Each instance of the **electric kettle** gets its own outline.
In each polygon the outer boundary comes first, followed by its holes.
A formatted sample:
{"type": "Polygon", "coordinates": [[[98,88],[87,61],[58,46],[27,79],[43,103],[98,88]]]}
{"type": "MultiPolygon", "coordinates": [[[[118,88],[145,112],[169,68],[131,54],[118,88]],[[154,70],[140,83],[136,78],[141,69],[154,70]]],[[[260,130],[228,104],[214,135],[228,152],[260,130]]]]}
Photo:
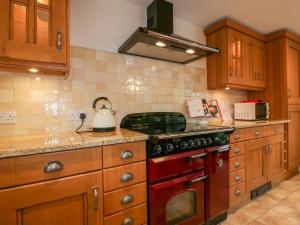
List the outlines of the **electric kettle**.
{"type": "Polygon", "coordinates": [[[93,103],[93,108],[96,113],[93,120],[92,126],[92,130],[96,132],[105,132],[114,131],[116,128],[116,123],[114,115],[115,115],[116,111],[114,110],[112,110],[112,104],[110,100],[108,98],[104,97],[100,97],[96,99],[95,99],[93,103]],[[96,108],[98,101],[102,101],[102,104],[100,108],[98,110],[97,107],[96,108]],[[105,103],[109,103],[109,107],[107,107],[105,103]]]}

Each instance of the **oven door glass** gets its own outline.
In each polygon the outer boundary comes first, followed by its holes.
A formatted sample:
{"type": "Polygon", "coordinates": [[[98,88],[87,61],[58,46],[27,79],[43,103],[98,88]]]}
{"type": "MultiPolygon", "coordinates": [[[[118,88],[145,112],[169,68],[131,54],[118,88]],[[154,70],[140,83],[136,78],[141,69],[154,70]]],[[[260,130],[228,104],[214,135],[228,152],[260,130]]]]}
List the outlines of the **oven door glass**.
{"type": "Polygon", "coordinates": [[[196,193],[193,191],[188,191],[181,193],[172,198],[167,204],[166,209],[166,215],[167,225],[175,225],[180,223],[196,215],[196,193]]]}

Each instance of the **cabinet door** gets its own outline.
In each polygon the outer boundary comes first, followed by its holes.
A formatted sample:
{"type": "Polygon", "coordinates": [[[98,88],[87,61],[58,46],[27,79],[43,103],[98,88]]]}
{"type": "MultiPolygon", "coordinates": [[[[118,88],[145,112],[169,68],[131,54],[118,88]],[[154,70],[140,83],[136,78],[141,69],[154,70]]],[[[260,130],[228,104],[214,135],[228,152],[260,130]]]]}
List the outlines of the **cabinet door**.
{"type": "Polygon", "coordinates": [[[265,44],[262,42],[255,39],[253,39],[253,56],[252,54],[253,60],[253,72],[254,82],[254,86],[260,88],[265,88],[266,86],[266,53],[265,44]]]}
{"type": "Polygon", "coordinates": [[[287,61],[286,59],[287,66],[287,70],[288,90],[288,103],[291,104],[300,104],[300,45],[288,40],[287,43],[287,61]]]}
{"type": "Polygon", "coordinates": [[[258,187],[268,182],[268,154],[266,146],[268,143],[268,139],[266,138],[260,138],[262,139],[258,139],[250,141],[245,142],[246,160],[246,189],[249,191],[253,190],[258,187]]]}
{"type": "Polygon", "coordinates": [[[269,180],[273,180],[283,175],[285,170],[286,170],[285,165],[285,160],[284,156],[285,152],[284,145],[285,147],[284,140],[284,135],[282,134],[280,135],[273,136],[269,138],[269,146],[268,151],[270,156],[268,166],[269,164],[269,180]]]}
{"type": "Polygon", "coordinates": [[[230,84],[239,85],[248,84],[245,80],[244,71],[244,67],[245,47],[245,42],[244,35],[241,33],[237,31],[230,29],[228,29],[228,81],[230,84]]]}
{"type": "Polygon", "coordinates": [[[292,105],[294,106],[289,106],[289,116],[290,122],[288,125],[288,163],[289,171],[293,171],[293,170],[297,171],[299,166],[300,166],[300,140],[299,136],[300,132],[300,105],[292,105]]]}
{"type": "Polygon", "coordinates": [[[13,225],[84,225],[102,225],[103,216],[102,197],[102,173],[100,172],[93,173],[76,176],[28,185],[9,189],[0,190],[0,224],[13,225]]]}
{"type": "Polygon", "coordinates": [[[38,62],[67,63],[67,46],[68,34],[67,29],[68,17],[68,0],[22,0],[18,1],[12,0],[0,0],[1,15],[1,20],[0,24],[2,33],[0,40],[2,46],[0,54],[2,56],[17,60],[26,60],[38,62]]]}

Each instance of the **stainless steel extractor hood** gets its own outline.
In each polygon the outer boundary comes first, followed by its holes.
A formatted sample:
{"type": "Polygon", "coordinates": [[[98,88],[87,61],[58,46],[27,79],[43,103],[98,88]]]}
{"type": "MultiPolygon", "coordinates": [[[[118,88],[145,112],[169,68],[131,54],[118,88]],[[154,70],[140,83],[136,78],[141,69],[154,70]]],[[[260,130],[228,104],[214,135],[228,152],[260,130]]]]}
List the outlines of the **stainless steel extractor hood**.
{"type": "Polygon", "coordinates": [[[219,49],[212,48],[188,39],[173,34],[173,6],[171,3],[164,0],[156,0],[147,8],[147,13],[148,19],[147,28],[138,28],[126,41],[119,49],[119,52],[134,55],[178,63],[186,64],[212,54],[219,53],[219,49]]]}

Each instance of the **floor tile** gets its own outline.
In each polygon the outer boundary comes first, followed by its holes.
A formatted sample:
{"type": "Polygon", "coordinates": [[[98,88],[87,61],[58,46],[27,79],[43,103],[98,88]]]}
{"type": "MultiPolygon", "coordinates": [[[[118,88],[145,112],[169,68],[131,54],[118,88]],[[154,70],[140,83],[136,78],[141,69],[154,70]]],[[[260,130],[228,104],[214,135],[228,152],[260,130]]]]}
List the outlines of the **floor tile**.
{"type": "Polygon", "coordinates": [[[286,201],[288,200],[283,200],[272,209],[280,213],[290,217],[296,219],[300,221],[300,206],[299,202],[296,204],[292,202],[286,201]]]}
{"type": "Polygon", "coordinates": [[[285,215],[277,212],[277,211],[270,209],[272,210],[270,210],[259,218],[258,217],[257,221],[264,225],[300,225],[300,221],[285,215]]]}
{"type": "Polygon", "coordinates": [[[300,204],[300,189],[296,191],[289,195],[286,199],[286,200],[295,204],[300,204]]]}
{"type": "Polygon", "coordinates": [[[292,191],[280,186],[279,186],[277,187],[276,187],[266,194],[266,196],[267,196],[275,200],[279,201],[285,198],[290,194],[293,192],[294,191],[292,191]]]}

